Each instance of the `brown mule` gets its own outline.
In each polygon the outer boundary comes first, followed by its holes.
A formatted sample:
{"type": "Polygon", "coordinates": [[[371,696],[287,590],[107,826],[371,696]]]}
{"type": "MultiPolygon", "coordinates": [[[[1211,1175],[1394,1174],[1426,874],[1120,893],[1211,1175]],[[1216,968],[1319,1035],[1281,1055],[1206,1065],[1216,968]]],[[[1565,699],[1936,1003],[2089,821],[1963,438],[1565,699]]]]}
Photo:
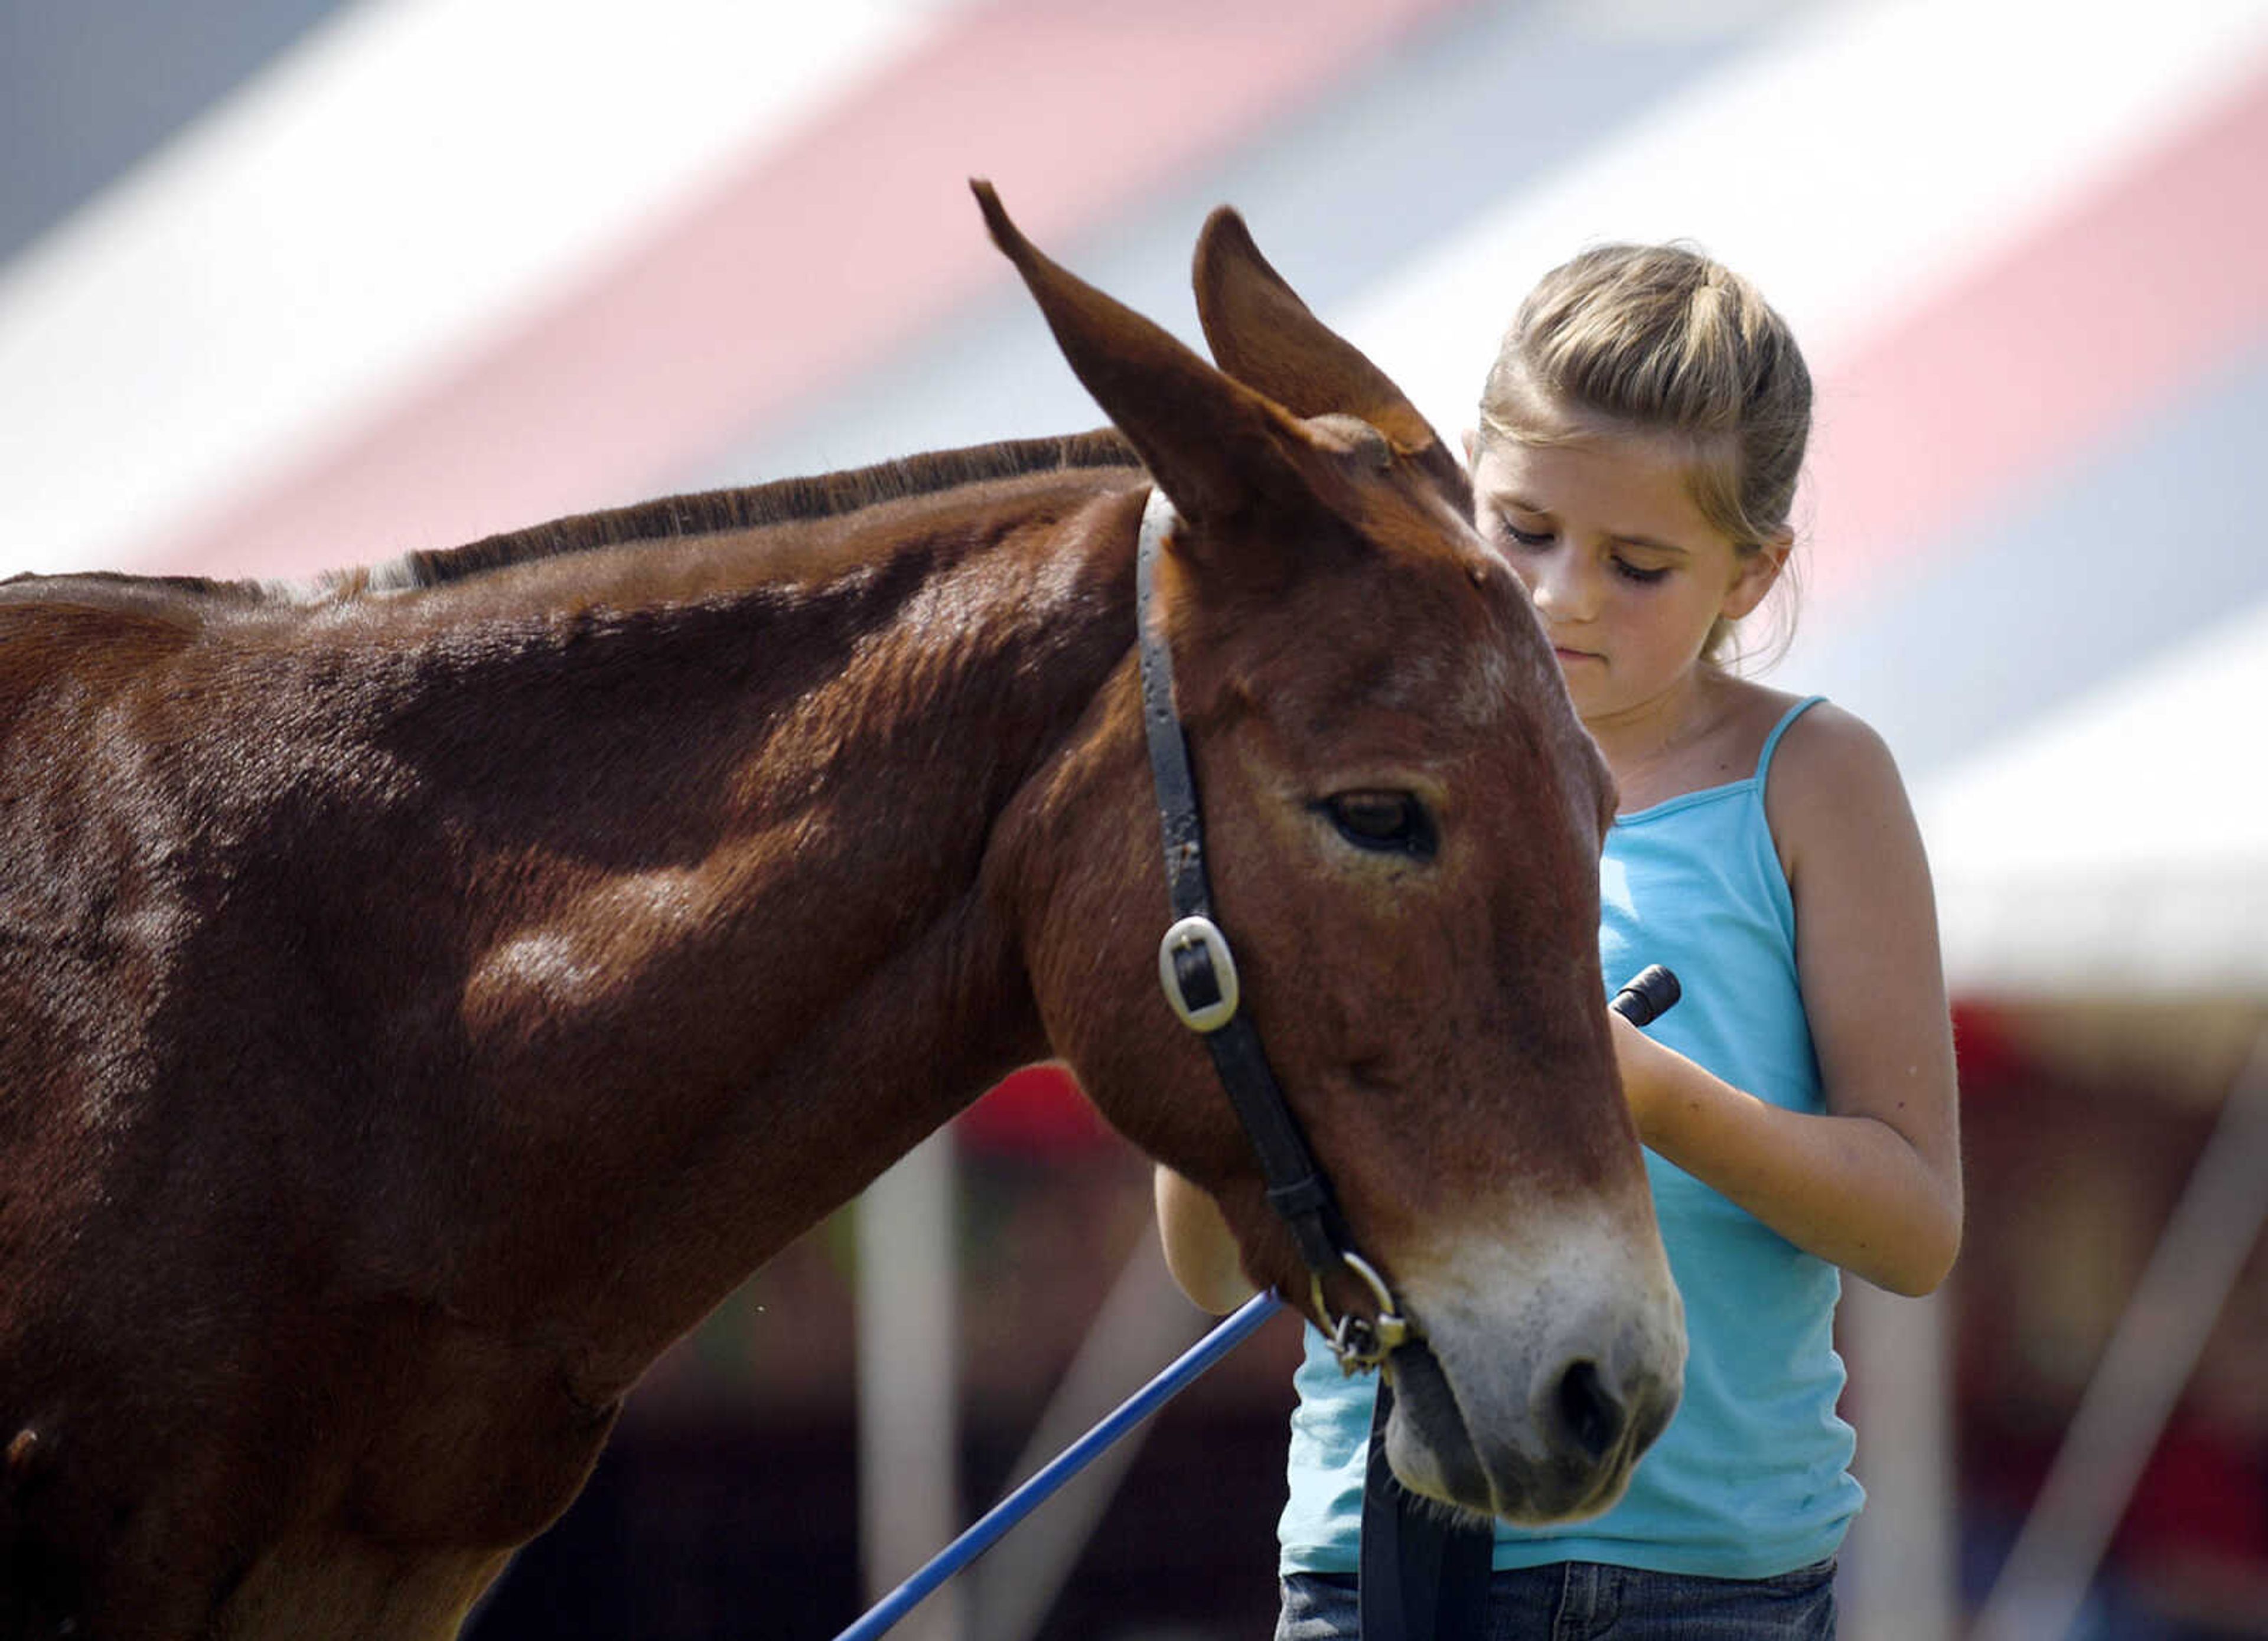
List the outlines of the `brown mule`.
{"type": "Polygon", "coordinates": [[[0,1637],[448,1637],[507,1557],[573,1498],[640,1372],[741,1279],[1015,1065],[1057,1055],[1125,1136],[1217,1193],[1256,1279],[1304,1304],[1308,1284],[1200,1045],[1167,1012],[1155,968],[1166,909],[1134,673],[1136,524],[1154,482],[1183,520],[1157,577],[1222,921],[1234,934],[1248,1008],[1360,1246],[1406,1302],[1425,1343],[1397,1357],[1396,1466],[1410,1484],[1472,1509],[1532,1520],[1602,1508],[1675,1402],[1683,1336],[1609,1046],[1595,952],[1596,854],[1613,798],[1517,582],[1470,533],[1460,471],[1391,384],[1309,315],[1224,212],[1207,229],[1197,282],[1220,371],[1032,251],[987,196],[991,225],[1119,435],[1019,444],[594,516],[298,588],[77,576],[0,585],[0,1637]],[[1604,1387],[1572,1421],[1565,1387],[1604,1387]]]}

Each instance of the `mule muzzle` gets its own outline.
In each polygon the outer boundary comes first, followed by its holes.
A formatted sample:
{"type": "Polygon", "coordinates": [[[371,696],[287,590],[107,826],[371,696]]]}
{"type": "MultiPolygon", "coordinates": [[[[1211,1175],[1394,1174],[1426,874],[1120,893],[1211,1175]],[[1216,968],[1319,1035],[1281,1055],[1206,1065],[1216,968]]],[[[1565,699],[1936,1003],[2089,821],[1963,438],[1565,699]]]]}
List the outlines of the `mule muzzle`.
{"type": "Polygon", "coordinates": [[[1596,1516],[1621,1499],[1638,1460],[1670,1422],[1681,1397],[1683,1350],[1668,1352],[1635,1326],[1616,1337],[1539,1353],[1480,1392],[1456,1383],[1428,1341],[1415,1337],[1388,1357],[1395,1398],[1386,1440],[1387,1460],[1405,1488],[1456,1509],[1529,1526],[1596,1516]]]}

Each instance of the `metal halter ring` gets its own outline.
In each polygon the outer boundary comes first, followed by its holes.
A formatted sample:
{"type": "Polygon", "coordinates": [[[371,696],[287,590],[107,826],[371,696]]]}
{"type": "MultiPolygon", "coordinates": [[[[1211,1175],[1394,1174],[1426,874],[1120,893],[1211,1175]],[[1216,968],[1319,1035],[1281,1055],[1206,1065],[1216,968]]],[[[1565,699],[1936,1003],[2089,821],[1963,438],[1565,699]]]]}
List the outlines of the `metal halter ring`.
{"type": "Polygon", "coordinates": [[[1331,1346],[1344,1373],[1350,1375],[1379,1368],[1393,1350],[1409,1342],[1414,1332],[1406,1320],[1394,1311],[1394,1298],[1386,1283],[1368,1262],[1350,1250],[1341,1253],[1343,1262],[1369,1286],[1376,1302],[1376,1316],[1366,1319],[1351,1312],[1332,1319],[1324,1294],[1322,1273],[1311,1275],[1312,1300],[1316,1318],[1328,1325],[1331,1346]]]}

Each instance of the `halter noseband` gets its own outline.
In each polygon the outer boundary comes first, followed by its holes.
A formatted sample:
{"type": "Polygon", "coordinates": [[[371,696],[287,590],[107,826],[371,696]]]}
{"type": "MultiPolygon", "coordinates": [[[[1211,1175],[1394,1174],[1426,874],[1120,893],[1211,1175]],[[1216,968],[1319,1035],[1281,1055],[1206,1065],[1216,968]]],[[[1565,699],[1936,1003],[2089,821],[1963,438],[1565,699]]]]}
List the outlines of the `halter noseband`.
{"type": "Polygon", "coordinates": [[[1344,1372],[1351,1373],[1378,1367],[1392,1350],[1416,1336],[1383,1277],[1354,1251],[1336,1201],[1268,1063],[1256,1028],[1240,1007],[1240,986],[1227,939],[1213,919],[1203,855],[1202,822],[1185,740],[1174,708],[1171,656],[1152,597],[1154,564],[1178,518],[1164,490],[1153,487],[1142,519],[1137,561],[1138,651],[1145,734],[1162,828],[1166,875],[1174,921],[1160,942],[1159,960],[1161,985],[1176,1016],[1205,1041],[1223,1085],[1261,1162],[1270,1203],[1286,1225],[1310,1273],[1312,1306],[1344,1372]],[[1348,1271],[1371,1291],[1376,1314],[1331,1314],[1325,1292],[1327,1277],[1348,1271]]]}

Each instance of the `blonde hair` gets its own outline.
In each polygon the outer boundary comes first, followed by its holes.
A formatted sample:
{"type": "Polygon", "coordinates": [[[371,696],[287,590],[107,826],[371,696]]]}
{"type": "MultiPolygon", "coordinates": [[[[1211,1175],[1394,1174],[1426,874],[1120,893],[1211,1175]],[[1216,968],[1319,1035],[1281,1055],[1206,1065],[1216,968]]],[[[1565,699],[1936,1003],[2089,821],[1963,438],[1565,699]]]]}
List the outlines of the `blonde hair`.
{"type": "MultiPolygon", "coordinates": [[[[1811,423],[1810,374],[1790,328],[1749,281],[1688,245],[1611,245],[1589,249],[1546,274],[1523,302],[1486,379],[1478,414],[1485,435],[1546,445],[1580,436],[1569,419],[1602,419],[1690,441],[1690,491],[1702,515],[1745,556],[1793,532],[1791,518],[1811,423]]],[[[1732,628],[1720,619],[1704,648],[1703,659],[1714,662],[1732,628]]]]}

